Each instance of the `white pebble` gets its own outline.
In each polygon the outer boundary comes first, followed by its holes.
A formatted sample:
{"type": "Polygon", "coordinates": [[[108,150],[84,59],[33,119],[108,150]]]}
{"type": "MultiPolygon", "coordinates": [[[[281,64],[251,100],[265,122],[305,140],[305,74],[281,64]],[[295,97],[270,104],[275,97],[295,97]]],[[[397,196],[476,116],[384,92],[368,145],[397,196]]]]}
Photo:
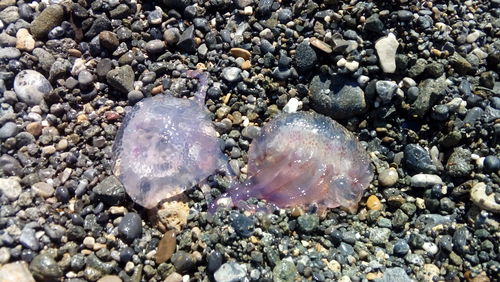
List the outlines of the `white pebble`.
{"type": "Polygon", "coordinates": [[[443,184],[443,183],[441,179],[438,175],[428,174],[416,174],[418,175],[414,175],[411,179],[411,186],[414,187],[418,187],[423,188],[437,184],[443,184]]]}
{"type": "Polygon", "coordinates": [[[301,103],[298,99],[293,97],[293,98],[290,99],[285,106],[284,105],[283,111],[287,113],[292,113],[296,112],[301,103]]]}
{"type": "Polygon", "coordinates": [[[431,242],[425,242],[422,247],[429,255],[435,255],[438,251],[438,247],[435,243],[431,242]]]}

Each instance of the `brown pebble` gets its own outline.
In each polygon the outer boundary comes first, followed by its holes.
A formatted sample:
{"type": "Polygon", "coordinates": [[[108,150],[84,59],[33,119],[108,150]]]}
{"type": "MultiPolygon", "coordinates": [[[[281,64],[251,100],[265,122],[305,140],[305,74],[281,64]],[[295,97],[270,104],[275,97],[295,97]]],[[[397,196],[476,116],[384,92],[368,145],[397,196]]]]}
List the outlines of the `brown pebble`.
{"type": "Polygon", "coordinates": [[[294,217],[298,217],[304,214],[303,210],[299,207],[294,207],[293,209],[292,207],[291,214],[294,217]]]}
{"type": "Polygon", "coordinates": [[[71,48],[72,49],[68,49],[67,51],[70,56],[79,58],[79,57],[83,56],[82,55],[81,51],[77,49],[71,48]]]}
{"type": "Polygon", "coordinates": [[[376,195],[371,195],[367,200],[367,208],[370,210],[379,210],[382,208],[382,204],[376,195]]]}
{"type": "Polygon", "coordinates": [[[99,35],[99,39],[101,44],[106,48],[111,51],[112,51],[116,50],[120,43],[118,38],[116,34],[110,31],[102,31],[99,35]]]}
{"type": "Polygon", "coordinates": [[[378,279],[382,277],[383,277],[383,273],[379,272],[371,272],[367,274],[366,277],[367,280],[373,280],[378,279]]]}
{"type": "Polygon", "coordinates": [[[163,91],[163,87],[164,86],[160,85],[158,86],[157,86],[153,88],[152,89],[151,91],[152,95],[156,95],[162,93],[163,91]]]}
{"type": "Polygon", "coordinates": [[[41,135],[42,131],[42,126],[40,122],[30,122],[26,127],[26,131],[36,137],[37,136],[41,135]]]}
{"type": "Polygon", "coordinates": [[[164,235],[160,241],[157,249],[156,258],[156,263],[159,264],[166,262],[174,253],[176,249],[176,237],[175,230],[168,230],[164,235]]]}
{"type": "Polygon", "coordinates": [[[251,64],[250,60],[245,60],[241,65],[241,67],[240,65],[241,69],[246,70],[250,69],[252,65],[251,64]]]}
{"type": "Polygon", "coordinates": [[[251,56],[251,53],[247,50],[240,48],[232,48],[230,51],[231,55],[233,55],[235,57],[240,57],[246,60],[249,60],[251,56]]]}

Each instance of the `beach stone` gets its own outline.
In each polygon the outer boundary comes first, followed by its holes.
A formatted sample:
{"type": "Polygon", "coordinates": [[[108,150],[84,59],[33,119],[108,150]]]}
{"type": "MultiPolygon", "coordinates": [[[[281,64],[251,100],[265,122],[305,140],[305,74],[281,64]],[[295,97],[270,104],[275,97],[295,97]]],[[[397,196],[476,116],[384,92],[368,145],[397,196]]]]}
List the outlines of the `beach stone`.
{"type": "Polygon", "coordinates": [[[97,200],[102,201],[102,202],[111,206],[120,204],[124,202],[126,198],[126,193],[124,188],[119,179],[114,176],[108,176],[94,187],[93,192],[96,194],[97,200]]]}
{"type": "Polygon", "coordinates": [[[233,56],[238,58],[239,57],[243,58],[244,60],[248,60],[251,58],[251,54],[249,51],[242,48],[231,48],[230,52],[233,56]]]}
{"type": "Polygon", "coordinates": [[[485,158],[483,163],[484,169],[487,172],[495,172],[499,170],[500,170],[500,158],[496,157],[498,156],[491,155],[486,157],[485,158]]]}
{"type": "Polygon", "coordinates": [[[16,36],[16,48],[20,50],[31,52],[35,47],[35,41],[32,36],[27,29],[23,28],[22,28],[17,31],[16,36]]]}
{"type": "Polygon", "coordinates": [[[19,10],[17,6],[14,5],[12,6],[7,7],[1,11],[0,12],[0,20],[6,25],[8,25],[15,22],[19,19],[20,15],[19,14],[19,10]]]}
{"type": "Polygon", "coordinates": [[[413,280],[407,275],[405,270],[403,268],[397,267],[393,267],[395,268],[387,268],[384,272],[382,278],[375,279],[372,281],[377,282],[412,282],[413,280]]]}
{"type": "Polygon", "coordinates": [[[243,266],[235,262],[228,262],[224,264],[214,273],[214,277],[215,281],[220,282],[236,282],[243,281],[243,280],[246,276],[246,267],[243,266]]]}
{"type": "Polygon", "coordinates": [[[418,173],[431,173],[436,172],[437,168],[433,163],[431,158],[428,152],[418,144],[409,144],[405,146],[404,153],[404,160],[406,165],[412,170],[418,173]]]}
{"type": "Polygon", "coordinates": [[[35,236],[35,230],[31,228],[25,227],[23,229],[20,237],[19,240],[23,247],[28,248],[34,251],[36,251],[40,249],[40,244],[35,236]]]}
{"type": "Polygon", "coordinates": [[[423,117],[432,107],[443,95],[444,91],[447,87],[446,79],[444,75],[437,79],[427,79],[421,82],[418,87],[419,93],[416,99],[411,106],[410,111],[411,114],[417,117],[423,117]]]}
{"type": "Polygon", "coordinates": [[[14,136],[18,133],[19,129],[15,122],[6,122],[5,124],[0,127],[0,140],[3,140],[14,136]]]}
{"type": "Polygon", "coordinates": [[[179,29],[177,28],[172,27],[165,30],[163,37],[168,47],[169,46],[175,46],[178,42],[181,36],[180,33],[179,29]]]}
{"type": "Polygon", "coordinates": [[[304,42],[300,44],[299,44],[296,49],[295,60],[295,65],[298,72],[304,73],[310,71],[315,65],[317,61],[317,56],[315,50],[311,47],[309,43],[305,42],[304,42]]]}
{"type": "Polygon", "coordinates": [[[378,177],[380,185],[384,186],[385,187],[389,187],[395,185],[399,178],[399,177],[398,173],[396,169],[391,167],[391,168],[386,169],[381,172],[378,177]]]}
{"type": "Polygon", "coordinates": [[[347,119],[366,112],[367,106],[365,99],[365,95],[363,91],[356,82],[342,76],[334,76],[316,75],[311,82],[309,88],[311,95],[312,108],[318,112],[331,117],[334,119],[347,119]]]}
{"type": "Polygon", "coordinates": [[[22,191],[22,188],[20,184],[16,178],[0,178],[0,190],[2,194],[10,200],[13,201],[17,200],[22,191]]]}
{"type": "Polygon", "coordinates": [[[31,186],[32,191],[36,193],[38,195],[44,198],[48,198],[54,195],[55,190],[52,185],[45,182],[37,182],[31,186]]]}
{"type": "Polygon", "coordinates": [[[163,282],[182,282],[183,280],[183,276],[180,274],[176,272],[174,272],[167,276],[163,282]]]}
{"type": "Polygon", "coordinates": [[[43,70],[47,72],[49,71],[53,63],[54,65],[55,60],[54,56],[49,52],[42,48],[35,48],[32,53],[38,58],[39,64],[43,70]]]}
{"type": "Polygon", "coordinates": [[[279,261],[273,269],[273,277],[274,281],[286,282],[290,282],[295,281],[298,272],[296,267],[294,263],[291,261],[287,259],[282,259],[284,260],[279,261]]]}
{"type": "Polygon", "coordinates": [[[196,49],[196,44],[194,40],[194,25],[192,25],[189,27],[181,34],[177,43],[177,47],[183,51],[186,52],[194,52],[196,49]]]}
{"type": "Polygon", "coordinates": [[[98,17],[93,21],[92,25],[89,30],[85,33],[85,37],[89,39],[93,38],[97,35],[106,30],[112,30],[112,28],[111,21],[105,17],[101,16],[99,17],[98,17]]]}
{"type": "Polygon", "coordinates": [[[500,213],[500,203],[496,201],[495,197],[495,193],[486,194],[487,185],[483,182],[479,182],[472,187],[470,194],[471,199],[474,204],[482,209],[498,214],[500,213]]]}
{"type": "Polygon", "coordinates": [[[20,57],[21,56],[21,52],[17,48],[11,47],[6,47],[4,48],[0,48],[0,60],[5,60],[16,59],[20,57]]]}
{"type": "Polygon", "coordinates": [[[378,228],[372,228],[369,233],[369,239],[373,244],[378,245],[383,245],[388,242],[389,239],[392,231],[388,228],[380,228],[376,227],[378,228]]]}
{"type": "Polygon", "coordinates": [[[191,270],[196,266],[196,262],[193,256],[193,255],[190,254],[184,251],[178,251],[172,256],[171,261],[175,268],[177,272],[181,273],[185,273],[190,271],[191,270]]]}
{"type": "Polygon", "coordinates": [[[209,273],[213,273],[218,270],[221,266],[223,261],[223,255],[218,251],[212,251],[207,257],[207,270],[209,273]]]}
{"type": "Polygon", "coordinates": [[[126,242],[131,242],[135,239],[140,237],[142,234],[142,220],[138,213],[132,212],[130,212],[125,215],[122,219],[118,227],[118,230],[122,237],[126,242]]]}
{"type": "Polygon", "coordinates": [[[38,105],[43,101],[45,95],[47,95],[52,91],[52,87],[50,83],[43,75],[36,71],[32,70],[24,70],[16,75],[14,82],[14,89],[19,100],[31,106],[38,105]]]}
{"type": "Polygon", "coordinates": [[[96,282],[122,282],[122,280],[119,276],[113,275],[106,275],[102,277],[96,282]]]}
{"type": "Polygon", "coordinates": [[[474,67],[467,59],[463,57],[457,52],[455,52],[448,60],[450,64],[455,70],[458,74],[462,75],[471,74],[473,73],[475,68],[474,67]]]}
{"type": "Polygon", "coordinates": [[[242,214],[236,214],[232,216],[231,215],[232,222],[231,220],[231,225],[239,236],[246,237],[250,237],[253,233],[254,224],[253,220],[249,217],[242,214]]]}
{"type": "Polygon", "coordinates": [[[111,51],[115,51],[118,47],[120,43],[120,42],[117,35],[113,32],[112,31],[104,30],[99,33],[99,43],[107,49],[111,51]]]}
{"type": "Polygon", "coordinates": [[[447,162],[446,166],[447,174],[453,177],[464,177],[469,176],[472,171],[474,167],[471,163],[471,154],[469,150],[459,147],[458,148],[454,148],[453,152],[450,156],[447,162]]]}
{"type": "Polygon", "coordinates": [[[380,200],[379,200],[377,196],[373,195],[370,195],[367,200],[367,202],[366,204],[368,209],[371,210],[378,210],[382,209],[383,205],[380,200]]]}
{"type": "Polygon", "coordinates": [[[61,24],[64,16],[64,10],[61,5],[55,4],[56,5],[51,5],[46,8],[35,18],[31,24],[30,29],[31,32],[36,39],[42,39],[46,37],[50,30],[57,26],[61,24]]]}
{"type": "Polygon", "coordinates": [[[107,73],[106,78],[108,83],[113,87],[122,93],[127,94],[134,89],[134,82],[135,78],[134,71],[130,65],[126,65],[124,66],[115,68],[107,73]]]}
{"type": "Polygon", "coordinates": [[[156,255],[156,264],[160,264],[169,260],[172,256],[176,250],[177,243],[176,240],[176,234],[175,230],[169,230],[164,234],[158,245],[156,255]]]}
{"type": "Polygon", "coordinates": [[[395,82],[391,81],[380,80],[376,82],[376,91],[378,95],[384,104],[389,103],[392,99],[398,88],[397,84],[395,82]]]}
{"type": "Polygon", "coordinates": [[[364,28],[366,31],[376,33],[378,34],[383,32],[384,28],[384,24],[383,23],[380,19],[379,15],[376,12],[366,19],[366,20],[364,28]]]}
{"type": "Polygon", "coordinates": [[[54,258],[45,253],[36,256],[31,262],[29,268],[35,279],[42,281],[58,281],[63,275],[63,271],[54,259],[54,258]]]}
{"type": "Polygon", "coordinates": [[[164,41],[162,40],[154,39],[156,40],[152,40],[146,43],[145,48],[148,53],[153,54],[161,54],[164,50],[166,46],[164,41]]]}
{"type": "Polygon", "coordinates": [[[227,67],[222,70],[222,75],[221,73],[222,78],[231,83],[234,83],[242,80],[241,74],[242,70],[240,68],[234,67],[227,67]]]}
{"type": "Polygon", "coordinates": [[[23,261],[14,262],[0,266],[0,276],[2,282],[35,282],[33,277],[29,270],[27,263],[23,261]]]}
{"type": "Polygon", "coordinates": [[[22,167],[18,160],[10,155],[5,154],[0,157],[0,169],[3,171],[4,175],[8,176],[21,175],[22,171],[22,167]]]}
{"type": "Polygon", "coordinates": [[[392,33],[388,33],[390,34],[380,39],[375,43],[375,47],[379,60],[382,70],[386,73],[394,73],[396,69],[396,54],[399,44],[394,34],[392,33]]]}
{"type": "Polygon", "coordinates": [[[304,232],[310,232],[316,229],[319,224],[319,219],[317,215],[313,214],[303,214],[297,219],[300,229],[304,232]]]}

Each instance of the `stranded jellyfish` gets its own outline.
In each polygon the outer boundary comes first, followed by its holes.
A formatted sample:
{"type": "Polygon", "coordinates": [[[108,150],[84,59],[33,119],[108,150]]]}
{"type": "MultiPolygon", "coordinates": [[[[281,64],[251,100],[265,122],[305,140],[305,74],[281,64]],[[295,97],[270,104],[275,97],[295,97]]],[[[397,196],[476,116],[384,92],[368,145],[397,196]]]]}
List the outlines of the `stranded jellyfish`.
{"type": "MultiPolygon", "coordinates": [[[[271,121],[264,126],[260,136],[254,139],[251,144],[248,155],[248,177],[246,181],[233,187],[219,198],[231,198],[233,205],[246,210],[254,211],[257,207],[244,202],[250,198],[264,199],[268,205],[267,210],[276,208],[295,207],[309,208],[315,206],[321,210],[342,206],[352,210],[357,208],[358,203],[373,177],[373,173],[367,152],[353,134],[341,125],[330,118],[316,113],[308,112],[301,112],[283,115],[271,121]]],[[[220,201],[214,201],[210,207],[210,211],[214,213],[220,201]]]]}
{"type": "Polygon", "coordinates": [[[177,98],[170,95],[160,95],[144,99],[136,104],[126,116],[117,134],[113,148],[113,172],[120,180],[133,201],[146,208],[153,208],[162,200],[176,196],[214,173],[219,169],[227,170],[227,159],[221,149],[220,142],[204,104],[207,87],[207,75],[189,70],[187,76],[199,78],[199,88],[193,100],[177,98]]]}

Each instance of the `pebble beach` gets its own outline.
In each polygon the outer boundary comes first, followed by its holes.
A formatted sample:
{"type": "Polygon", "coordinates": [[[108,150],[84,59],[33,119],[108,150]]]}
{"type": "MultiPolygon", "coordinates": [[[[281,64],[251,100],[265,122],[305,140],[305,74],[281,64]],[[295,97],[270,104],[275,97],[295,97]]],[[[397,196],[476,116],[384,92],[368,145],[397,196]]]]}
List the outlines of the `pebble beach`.
{"type": "MultiPolygon", "coordinates": [[[[409,282],[413,281],[492,282],[500,279],[500,1],[334,0],[33,0],[0,0],[0,282],[65,281],[75,282],[208,281],[224,282],[273,281],[409,282]],[[256,212],[222,205],[215,213],[208,212],[210,204],[232,188],[235,181],[219,171],[149,210],[131,199],[119,177],[113,173],[113,146],[126,116],[138,102],[160,94],[193,101],[203,82],[186,74],[190,70],[207,75],[207,89],[203,107],[212,123],[228,165],[239,183],[248,179],[249,147],[267,123],[287,113],[312,112],[332,118],[353,133],[367,152],[374,176],[355,209],[290,206],[269,212],[260,210],[256,212]]],[[[263,199],[249,198],[249,204],[265,206],[263,199]]],[[[354,152],[348,161],[357,164],[354,152]]],[[[147,140],[147,136],[139,136],[136,141],[147,140]]],[[[210,151],[203,159],[214,157],[210,151]]]]}

